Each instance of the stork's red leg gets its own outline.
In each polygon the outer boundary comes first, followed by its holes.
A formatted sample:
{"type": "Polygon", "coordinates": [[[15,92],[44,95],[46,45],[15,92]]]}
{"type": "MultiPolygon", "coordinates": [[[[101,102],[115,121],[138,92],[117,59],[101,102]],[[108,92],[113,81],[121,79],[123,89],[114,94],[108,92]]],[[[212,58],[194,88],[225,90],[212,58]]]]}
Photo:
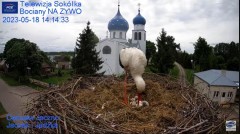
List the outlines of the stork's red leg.
{"type": "Polygon", "coordinates": [[[138,93],[138,104],[139,106],[139,102],[143,100],[142,99],[141,93],[138,93]]]}
{"type": "Polygon", "coordinates": [[[125,74],[124,87],[124,102],[127,106],[128,103],[127,96],[127,79],[128,75],[127,77],[127,71],[125,74]]]}

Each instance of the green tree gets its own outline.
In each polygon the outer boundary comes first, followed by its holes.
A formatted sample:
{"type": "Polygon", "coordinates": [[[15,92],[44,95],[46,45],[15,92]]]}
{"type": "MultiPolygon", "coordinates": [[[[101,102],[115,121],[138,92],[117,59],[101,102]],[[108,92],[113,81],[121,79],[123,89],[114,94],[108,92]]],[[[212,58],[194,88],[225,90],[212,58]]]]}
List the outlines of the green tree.
{"type": "Polygon", "coordinates": [[[158,50],[157,52],[153,57],[153,66],[155,67],[150,69],[154,72],[161,73],[169,73],[169,70],[175,66],[173,64],[176,59],[177,51],[177,49],[180,50],[180,44],[177,44],[174,42],[175,40],[173,36],[167,36],[166,30],[165,32],[163,28],[161,33],[159,37],[157,37],[157,46],[158,50]]]}
{"type": "Polygon", "coordinates": [[[82,75],[89,74],[96,74],[97,71],[102,68],[101,65],[103,63],[99,57],[98,56],[99,52],[97,52],[95,48],[97,43],[99,40],[92,30],[90,28],[90,21],[89,23],[88,21],[87,26],[79,35],[81,35],[77,38],[76,47],[76,57],[73,58],[72,62],[72,66],[75,70],[76,74],[84,74],[82,75]]]}
{"type": "Polygon", "coordinates": [[[12,39],[7,42],[6,42],[3,53],[3,55],[6,59],[6,53],[7,53],[9,49],[11,49],[14,44],[17,43],[23,43],[27,40],[22,39],[12,38],[12,39]]]}
{"type": "Polygon", "coordinates": [[[3,53],[0,53],[0,59],[4,58],[4,57],[3,53]]]}
{"type": "Polygon", "coordinates": [[[232,42],[230,43],[221,43],[217,44],[214,48],[214,53],[217,57],[217,65],[219,69],[223,69],[234,70],[238,71],[240,67],[239,62],[240,59],[239,54],[239,43],[232,42]]]}
{"type": "Polygon", "coordinates": [[[212,53],[212,47],[210,47],[207,43],[207,42],[204,38],[200,37],[199,38],[195,44],[194,45],[194,50],[195,48],[194,52],[193,57],[194,55],[194,60],[195,64],[199,66],[200,68],[199,72],[200,71],[206,70],[210,68],[210,62],[212,61],[210,61],[212,53]]]}
{"type": "Polygon", "coordinates": [[[52,62],[49,58],[46,53],[42,51],[38,51],[41,56],[43,57],[43,61],[51,66],[54,66],[52,62]]]}
{"type": "Polygon", "coordinates": [[[240,69],[239,65],[240,66],[239,64],[240,62],[238,58],[236,57],[232,58],[234,59],[229,59],[227,62],[227,68],[228,70],[239,71],[240,69]]]}
{"type": "Polygon", "coordinates": [[[191,59],[192,61],[192,55],[187,53],[186,51],[181,52],[183,51],[178,51],[178,55],[177,56],[176,61],[181,64],[184,68],[192,69],[192,64],[191,59]]]}
{"type": "Polygon", "coordinates": [[[146,52],[147,64],[148,66],[150,58],[154,57],[153,56],[156,52],[156,48],[154,43],[150,41],[146,41],[146,52]]]}
{"type": "Polygon", "coordinates": [[[30,73],[33,75],[40,74],[41,66],[41,65],[44,60],[44,58],[36,44],[29,41],[27,40],[14,38],[12,39],[6,43],[7,48],[4,49],[4,53],[6,57],[6,61],[9,65],[9,71],[16,71],[19,77],[20,76],[25,76],[27,73],[27,68],[31,68],[30,73]]]}

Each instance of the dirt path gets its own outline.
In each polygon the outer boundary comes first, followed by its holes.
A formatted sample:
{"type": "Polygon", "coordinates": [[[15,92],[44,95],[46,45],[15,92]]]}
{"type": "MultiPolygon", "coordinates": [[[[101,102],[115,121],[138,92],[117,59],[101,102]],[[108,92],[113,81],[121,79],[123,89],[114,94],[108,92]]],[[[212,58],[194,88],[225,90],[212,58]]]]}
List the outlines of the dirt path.
{"type": "Polygon", "coordinates": [[[22,96],[30,93],[37,92],[37,91],[32,89],[32,88],[25,86],[20,86],[12,87],[8,85],[1,79],[0,80],[0,101],[5,109],[8,113],[14,116],[23,116],[26,110],[25,106],[27,102],[31,100],[31,98],[38,96],[36,95],[38,94],[34,94],[27,96],[22,96]]]}
{"type": "Polygon", "coordinates": [[[173,63],[178,67],[179,71],[179,78],[182,84],[182,86],[184,86],[185,88],[186,84],[186,74],[184,69],[179,63],[175,62],[173,63]]]}

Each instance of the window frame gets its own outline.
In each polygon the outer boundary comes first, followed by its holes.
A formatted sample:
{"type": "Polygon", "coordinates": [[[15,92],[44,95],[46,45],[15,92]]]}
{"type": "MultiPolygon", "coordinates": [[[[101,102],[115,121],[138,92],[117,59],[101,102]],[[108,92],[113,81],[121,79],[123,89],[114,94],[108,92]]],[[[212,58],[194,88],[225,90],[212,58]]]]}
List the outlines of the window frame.
{"type": "Polygon", "coordinates": [[[219,93],[219,91],[214,91],[213,97],[215,98],[218,97],[219,93]]]}
{"type": "Polygon", "coordinates": [[[102,52],[104,54],[111,54],[111,47],[107,45],[103,47],[102,52]]]}
{"type": "Polygon", "coordinates": [[[116,32],[113,32],[113,38],[116,38],[116,32]]]}
{"type": "Polygon", "coordinates": [[[141,32],[138,32],[138,39],[141,40],[141,32]]]}
{"type": "Polygon", "coordinates": [[[123,37],[122,36],[122,32],[120,32],[120,34],[119,38],[122,39],[123,37]]]}
{"type": "Polygon", "coordinates": [[[137,36],[137,32],[135,32],[134,35],[134,40],[138,40],[137,36]]]}

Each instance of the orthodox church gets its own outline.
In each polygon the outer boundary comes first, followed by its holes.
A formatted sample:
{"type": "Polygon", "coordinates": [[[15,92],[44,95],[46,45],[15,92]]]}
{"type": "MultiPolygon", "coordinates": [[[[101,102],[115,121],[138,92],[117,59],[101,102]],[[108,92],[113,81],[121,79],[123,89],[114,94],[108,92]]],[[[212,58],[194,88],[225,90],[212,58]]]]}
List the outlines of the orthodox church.
{"type": "Polygon", "coordinates": [[[101,53],[99,53],[99,55],[103,62],[102,67],[103,68],[98,71],[101,72],[105,71],[105,75],[120,74],[124,71],[119,64],[119,53],[121,49],[131,47],[135,47],[141,50],[146,54],[146,34],[145,27],[146,21],[144,17],[140,14],[140,8],[138,9],[138,13],[134,19],[133,17],[133,22],[134,28],[132,31],[132,38],[131,42],[128,42],[127,39],[126,34],[129,28],[129,24],[128,23],[121,14],[120,11],[120,6],[118,3],[118,10],[116,15],[109,21],[108,26],[108,30],[110,33],[110,39],[108,36],[104,39],[97,43],[96,50],[101,53]]]}

